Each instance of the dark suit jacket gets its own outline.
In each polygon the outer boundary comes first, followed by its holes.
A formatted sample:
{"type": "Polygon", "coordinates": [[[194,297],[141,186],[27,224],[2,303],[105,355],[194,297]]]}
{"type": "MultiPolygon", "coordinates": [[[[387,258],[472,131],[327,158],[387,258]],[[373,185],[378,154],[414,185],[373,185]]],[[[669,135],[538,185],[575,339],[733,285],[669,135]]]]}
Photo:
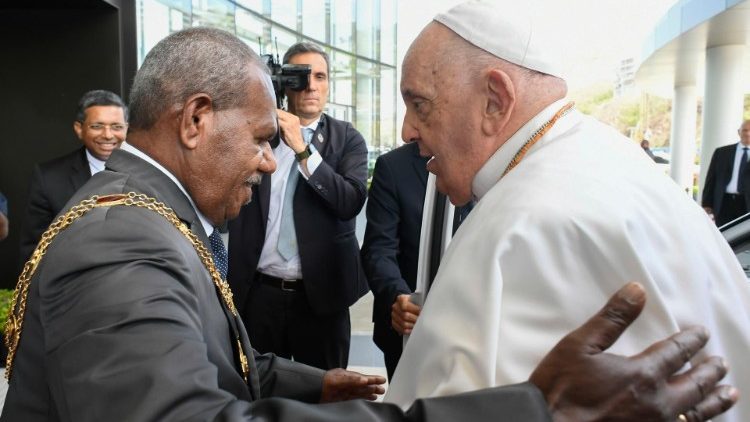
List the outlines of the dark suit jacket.
{"type": "MultiPolygon", "coordinates": [[[[294,218],[305,290],[311,308],[318,314],[337,312],[347,308],[368,290],[359,255],[359,247],[355,231],[355,219],[366,199],[367,159],[367,148],[363,138],[350,123],[334,119],[324,114],[311,141],[324,161],[307,181],[300,176],[294,195],[294,218]]],[[[270,196],[271,176],[265,175],[260,185],[254,190],[252,202],[243,208],[239,217],[229,223],[229,282],[240,304],[244,304],[257,267],[265,239],[270,196]]]]}
{"type": "Polygon", "coordinates": [[[47,162],[36,165],[33,171],[29,191],[29,200],[22,230],[20,234],[21,243],[20,252],[21,266],[26,262],[35,248],[42,234],[75,192],[91,178],[90,170],[84,146],[70,153],[47,162]]]}
{"type": "MultiPolygon", "coordinates": [[[[371,421],[487,419],[505,413],[527,420],[549,421],[542,396],[535,387],[526,384],[450,397],[417,401],[407,415],[395,406],[359,401],[313,406],[279,398],[258,400],[263,397],[280,396],[312,402],[320,397],[323,371],[268,355],[250,355],[250,384],[245,384],[238,370],[232,331],[238,330],[246,350],[251,350],[242,322],[230,316],[192,245],[162,216],[141,208],[120,206],[91,210],[55,238],[32,281],[21,339],[0,421],[188,421],[240,420],[371,421]]],[[[124,151],[114,151],[107,164],[108,170],[98,174],[75,195],[69,206],[95,194],[137,192],[149,195],[169,206],[209,249],[207,236],[187,198],[168,177],[149,164],[124,151]]]]}
{"type": "MultiPolygon", "coordinates": [[[[715,216],[719,217],[726,187],[730,180],[732,175],[737,143],[717,148],[714,152],[711,159],[705,180],[702,197],[702,206],[712,208],[715,216]]],[[[750,186],[750,171],[745,171],[745,174],[738,176],[744,179],[744,186],[750,186]]],[[[750,210],[750,190],[746,190],[744,193],[745,202],[750,210]]]]}
{"type": "Polygon", "coordinates": [[[402,337],[391,328],[390,309],[397,296],[415,291],[422,217],[427,178],[426,162],[428,158],[420,157],[417,143],[411,143],[384,154],[377,159],[371,185],[367,207],[367,226],[362,251],[362,258],[368,282],[374,296],[373,315],[374,328],[373,339],[380,349],[387,353],[399,353],[402,346],[402,337]]]}

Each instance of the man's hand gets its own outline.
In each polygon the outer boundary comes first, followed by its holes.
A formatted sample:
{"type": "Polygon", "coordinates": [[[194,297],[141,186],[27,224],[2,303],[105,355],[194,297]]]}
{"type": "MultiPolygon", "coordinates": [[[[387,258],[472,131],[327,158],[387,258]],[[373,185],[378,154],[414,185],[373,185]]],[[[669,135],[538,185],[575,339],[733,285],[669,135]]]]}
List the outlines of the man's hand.
{"type": "Polygon", "coordinates": [[[409,301],[410,295],[406,294],[402,294],[397,296],[395,301],[392,305],[391,322],[393,329],[402,335],[410,334],[416,322],[421,310],[419,306],[409,301]]]}
{"type": "Polygon", "coordinates": [[[385,392],[383,385],[385,382],[385,378],[381,376],[366,375],[338,368],[327,371],[323,379],[323,385],[320,403],[324,403],[358,399],[374,400],[385,392]]]}
{"type": "Polygon", "coordinates": [[[704,421],[729,409],[738,399],[738,390],[729,386],[716,386],[729,369],[720,357],[712,357],[682,373],[676,374],[707,342],[709,333],[702,327],[689,328],[653,345],[638,355],[627,357],[604,353],[639,315],[645,303],[645,292],[640,284],[630,283],[616,293],[598,313],[578,329],[564,337],[540,363],[529,380],[541,390],[547,401],[554,421],[585,421],[596,420],[619,421],[676,421],[681,413],[690,421],[704,421]]]}
{"type": "Polygon", "coordinates": [[[300,122],[299,118],[295,115],[280,109],[277,109],[278,121],[281,138],[296,154],[305,150],[306,146],[302,136],[300,122]]]}

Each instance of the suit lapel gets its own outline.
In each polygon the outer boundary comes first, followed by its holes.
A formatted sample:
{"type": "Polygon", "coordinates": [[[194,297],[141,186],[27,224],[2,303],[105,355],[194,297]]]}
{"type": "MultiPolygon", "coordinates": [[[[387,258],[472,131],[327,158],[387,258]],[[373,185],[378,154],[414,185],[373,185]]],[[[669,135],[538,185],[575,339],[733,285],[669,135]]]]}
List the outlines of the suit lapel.
{"type": "Polygon", "coordinates": [[[271,190],[271,174],[263,174],[261,182],[257,190],[259,198],[258,201],[261,213],[261,221],[264,234],[266,229],[269,211],[270,196],[271,190]]]}
{"type": "Polygon", "coordinates": [[[71,162],[70,183],[74,187],[73,192],[77,191],[82,186],[90,179],[91,173],[86,153],[85,147],[81,147],[78,159],[71,162]]]}
{"type": "Polygon", "coordinates": [[[326,156],[328,148],[330,135],[330,126],[328,120],[328,116],[322,113],[320,120],[312,138],[311,143],[322,157],[326,156]]]}

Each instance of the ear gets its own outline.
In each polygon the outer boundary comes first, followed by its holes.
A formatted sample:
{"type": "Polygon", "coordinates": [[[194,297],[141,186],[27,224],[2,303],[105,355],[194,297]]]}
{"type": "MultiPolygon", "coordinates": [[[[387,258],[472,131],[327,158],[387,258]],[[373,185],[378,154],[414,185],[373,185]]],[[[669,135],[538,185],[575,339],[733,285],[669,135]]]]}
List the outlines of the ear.
{"type": "Polygon", "coordinates": [[[486,103],[483,117],[481,127],[484,134],[489,136],[495,134],[505,127],[509,120],[515,105],[516,99],[515,87],[513,82],[508,73],[496,68],[488,71],[486,78],[486,85],[485,89],[486,103]]]}
{"type": "Polygon", "coordinates": [[[77,121],[75,121],[73,125],[73,129],[79,139],[82,139],[82,126],[81,122],[77,121]]]}
{"type": "Polygon", "coordinates": [[[204,93],[199,93],[191,96],[187,99],[180,115],[179,129],[180,141],[184,147],[191,150],[196,148],[201,140],[205,137],[212,124],[212,120],[214,116],[213,103],[210,96],[204,93]]]}

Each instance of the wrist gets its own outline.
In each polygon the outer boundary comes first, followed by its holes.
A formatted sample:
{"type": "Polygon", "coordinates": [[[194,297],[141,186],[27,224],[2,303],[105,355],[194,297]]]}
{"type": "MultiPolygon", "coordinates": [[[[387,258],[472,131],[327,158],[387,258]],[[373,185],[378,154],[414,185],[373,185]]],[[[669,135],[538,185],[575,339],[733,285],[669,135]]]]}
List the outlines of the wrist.
{"type": "Polygon", "coordinates": [[[309,145],[308,144],[305,148],[300,151],[299,152],[295,151],[295,159],[299,162],[301,162],[305,160],[311,155],[312,155],[312,151],[309,145]]]}

